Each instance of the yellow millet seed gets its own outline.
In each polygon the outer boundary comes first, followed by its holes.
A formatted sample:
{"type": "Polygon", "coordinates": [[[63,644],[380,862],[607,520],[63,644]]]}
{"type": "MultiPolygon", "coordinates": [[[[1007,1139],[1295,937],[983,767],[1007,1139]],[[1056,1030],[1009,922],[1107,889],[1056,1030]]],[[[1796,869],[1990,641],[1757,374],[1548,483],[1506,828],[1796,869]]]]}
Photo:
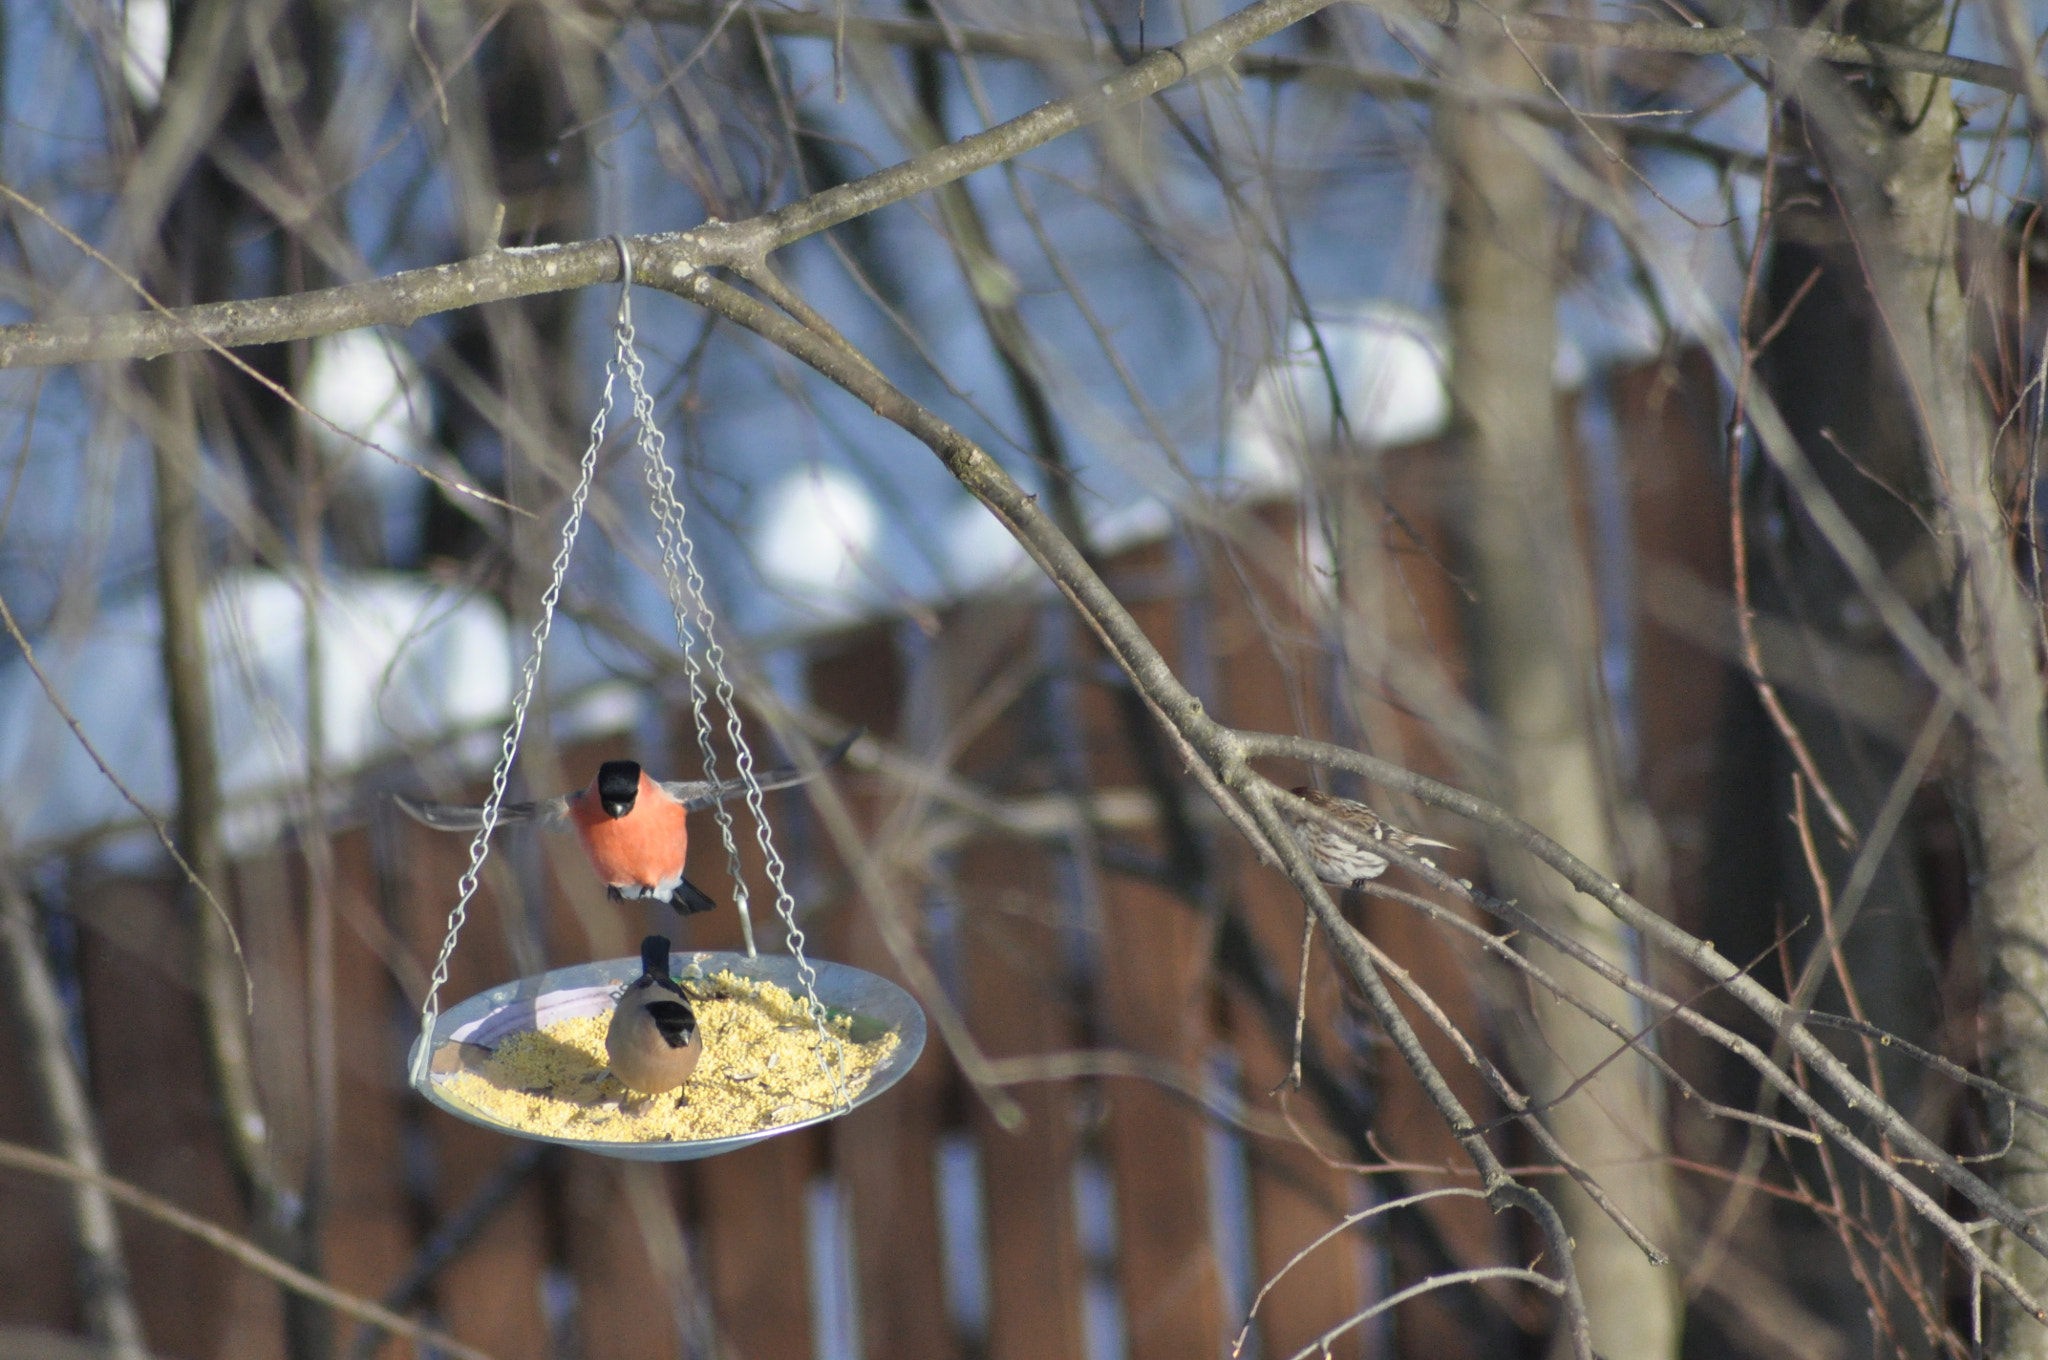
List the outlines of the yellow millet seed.
{"type": "Polygon", "coordinates": [[[901,1041],[893,1031],[865,1044],[852,1041],[850,1017],[828,1017],[824,1044],[801,999],[773,984],[722,972],[690,989],[706,998],[692,1002],[706,1050],[693,1074],[678,1091],[642,1098],[624,1087],[607,1070],[605,1039],[612,1012],[565,1020],[509,1036],[480,1063],[471,1063],[440,1086],[444,1095],[493,1123],[520,1132],[587,1140],[625,1142],[706,1140],[740,1135],[812,1118],[854,1098],[901,1041]]]}

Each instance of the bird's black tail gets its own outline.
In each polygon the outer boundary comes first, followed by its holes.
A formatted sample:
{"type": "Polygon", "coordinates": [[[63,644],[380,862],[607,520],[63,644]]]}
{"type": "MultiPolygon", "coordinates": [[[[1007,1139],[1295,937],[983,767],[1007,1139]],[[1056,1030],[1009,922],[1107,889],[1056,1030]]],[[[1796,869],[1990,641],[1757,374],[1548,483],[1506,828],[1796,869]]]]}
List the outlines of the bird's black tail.
{"type": "Polygon", "coordinates": [[[680,915],[687,916],[714,910],[719,903],[686,879],[682,879],[664,900],[680,915]]]}
{"type": "Polygon", "coordinates": [[[643,939],[641,950],[641,960],[644,974],[660,979],[670,979],[670,964],[671,944],[668,938],[658,935],[649,935],[643,939]]]}

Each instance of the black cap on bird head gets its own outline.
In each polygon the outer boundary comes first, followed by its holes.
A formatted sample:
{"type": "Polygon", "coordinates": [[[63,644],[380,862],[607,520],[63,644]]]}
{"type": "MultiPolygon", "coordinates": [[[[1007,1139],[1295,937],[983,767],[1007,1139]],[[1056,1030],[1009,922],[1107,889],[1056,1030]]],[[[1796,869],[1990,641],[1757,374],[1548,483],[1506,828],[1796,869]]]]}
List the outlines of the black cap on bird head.
{"type": "Polygon", "coordinates": [[[641,779],[641,767],[634,761],[617,760],[604,762],[600,767],[597,779],[597,789],[600,802],[607,815],[615,819],[624,817],[632,811],[636,802],[641,779]]]}

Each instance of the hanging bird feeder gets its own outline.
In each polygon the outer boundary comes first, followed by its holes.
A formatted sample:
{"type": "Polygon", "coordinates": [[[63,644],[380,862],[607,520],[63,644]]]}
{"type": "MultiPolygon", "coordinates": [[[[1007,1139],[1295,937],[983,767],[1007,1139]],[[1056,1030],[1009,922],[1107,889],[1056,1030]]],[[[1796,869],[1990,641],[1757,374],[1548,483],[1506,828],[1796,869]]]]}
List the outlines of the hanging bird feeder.
{"type": "Polygon", "coordinates": [[[925,1016],[910,995],[886,979],[845,965],[809,959],[765,810],[762,782],[743,734],[732,685],[644,379],[630,314],[631,258],[624,239],[615,237],[623,266],[616,344],[505,733],[411,1050],[410,1083],[428,1100],[460,1118],[506,1133],[625,1159],[680,1160],[710,1156],[843,1114],[883,1093],[915,1064],[925,1042],[925,1016]],[[706,780],[718,784],[713,711],[721,716],[788,945],[786,957],[757,953],[732,813],[722,800],[713,803],[745,940],[745,952],[667,952],[665,942],[650,936],[645,958],[584,963],[498,986],[441,1012],[438,998],[504,807],[505,794],[621,376],[628,390],[706,780]],[[679,1088],[650,1095],[627,1089],[607,1067],[606,1029],[622,997],[666,956],[672,977],[663,979],[704,1051],[679,1088]]]}
{"type": "Polygon", "coordinates": [[[601,1081],[603,1025],[622,989],[639,974],[639,959],[620,959],[559,969],[480,993],[439,1016],[427,1081],[414,1083],[431,1102],[469,1122],[549,1143],[627,1159],[680,1160],[711,1156],[835,1117],[879,1095],[909,1071],[925,1044],[925,1016],[907,992],[875,974],[828,961],[814,961],[815,981],[806,993],[794,957],[753,956],[738,952],[678,953],[676,975],[698,999],[695,1009],[708,1030],[722,989],[733,1007],[753,1007],[777,1037],[813,1038],[798,1009],[731,994],[764,983],[793,998],[815,997],[834,1038],[827,1045],[747,1043],[727,1027],[709,1034],[705,1059],[682,1088],[683,1105],[660,1095],[643,1101],[643,1110],[601,1081]],[[525,1127],[543,1101],[504,1078],[517,1071],[500,1055],[523,1038],[557,1051],[543,1059],[569,1062],[545,1097],[552,1133],[525,1127]],[[548,1031],[586,1020],[583,1049],[570,1054],[548,1031]],[[651,1123],[703,1133],[696,1137],[634,1137],[651,1123]],[[834,1079],[861,1084],[841,1102],[834,1079]]]}

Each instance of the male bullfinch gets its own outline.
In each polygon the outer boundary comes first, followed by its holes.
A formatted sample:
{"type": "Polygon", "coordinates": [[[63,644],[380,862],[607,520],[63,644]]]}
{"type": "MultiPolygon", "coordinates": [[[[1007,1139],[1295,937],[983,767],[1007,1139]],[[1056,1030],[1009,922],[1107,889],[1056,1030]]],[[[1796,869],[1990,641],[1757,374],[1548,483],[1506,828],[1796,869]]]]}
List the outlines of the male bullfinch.
{"type": "Polygon", "coordinates": [[[1455,848],[1446,843],[1417,835],[1390,824],[1362,802],[1326,794],[1309,787],[1296,787],[1291,792],[1344,827],[1344,832],[1283,806],[1279,808],[1324,883],[1355,888],[1385,872],[1389,861],[1371,848],[1374,843],[1390,845],[1406,852],[1423,847],[1455,848]]]}
{"type": "MultiPolygon", "coordinates": [[[[688,842],[686,814],[746,793],[744,780],[656,782],[631,760],[605,761],[587,789],[533,803],[508,803],[500,806],[500,823],[537,822],[551,829],[573,826],[590,861],[613,899],[654,898],[686,916],[713,909],[718,904],[684,877],[688,842]]],[[[483,807],[426,802],[394,794],[396,803],[412,818],[439,831],[473,831],[482,825],[483,807]]],[[[763,791],[796,786],[815,776],[790,766],[757,776],[763,791]]],[[[821,756],[819,770],[838,761],[865,730],[858,728],[821,756]]]]}
{"type": "Polygon", "coordinates": [[[610,1070],[626,1087],[642,1095],[660,1094],[680,1087],[696,1067],[704,1049],[695,1014],[669,969],[670,943],[667,938],[653,934],[642,940],[642,975],[628,986],[617,1002],[605,1039],[610,1070]]]}

